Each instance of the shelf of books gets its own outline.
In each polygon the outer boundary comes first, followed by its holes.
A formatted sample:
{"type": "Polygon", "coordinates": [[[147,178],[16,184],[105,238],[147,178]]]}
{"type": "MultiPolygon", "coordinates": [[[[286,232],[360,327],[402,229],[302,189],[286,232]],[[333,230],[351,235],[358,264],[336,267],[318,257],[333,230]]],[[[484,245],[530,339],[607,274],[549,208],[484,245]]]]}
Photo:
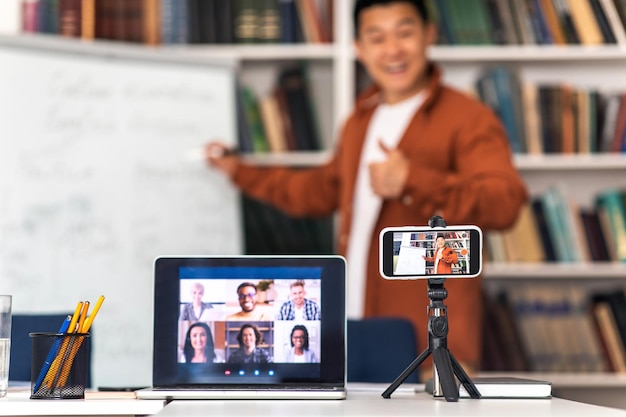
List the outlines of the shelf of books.
{"type": "Polygon", "coordinates": [[[618,382],[626,373],[626,358],[624,340],[626,336],[626,296],[623,283],[609,280],[603,280],[596,275],[588,275],[589,282],[579,282],[580,285],[564,285],[564,281],[558,280],[531,281],[532,285],[517,280],[504,286],[493,286],[485,298],[484,315],[482,370],[493,372],[579,373],[585,375],[603,373],[614,373],[618,382]]]}
{"type": "Polygon", "coordinates": [[[309,43],[323,44],[333,42],[333,1],[223,0],[123,0],[5,0],[9,4],[2,7],[8,13],[20,12],[21,19],[14,25],[22,31],[54,34],[85,39],[102,39],[149,44],[168,44],[309,43]]]}
{"type": "MultiPolygon", "coordinates": [[[[626,189],[623,185],[608,189],[597,190],[588,205],[582,205],[562,191],[562,187],[548,185],[544,191],[531,197],[530,201],[522,208],[515,225],[511,229],[501,232],[490,231],[485,235],[486,257],[496,265],[504,263],[514,263],[545,264],[545,271],[551,271],[556,276],[571,268],[573,275],[588,274],[596,276],[606,274],[619,274],[626,264],[626,189]],[[589,264],[589,270],[585,271],[582,267],[589,264]]],[[[506,274],[506,268],[495,268],[494,275],[506,274]]],[[[524,271],[539,273],[543,269],[530,267],[524,271]]]]}

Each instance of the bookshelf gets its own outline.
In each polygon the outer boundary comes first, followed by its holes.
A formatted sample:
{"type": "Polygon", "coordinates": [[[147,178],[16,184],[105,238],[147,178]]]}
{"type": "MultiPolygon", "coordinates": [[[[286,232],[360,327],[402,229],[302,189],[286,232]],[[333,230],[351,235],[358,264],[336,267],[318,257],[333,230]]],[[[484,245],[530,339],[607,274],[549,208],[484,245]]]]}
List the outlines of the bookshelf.
{"type": "MultiPolygon", "coordinates": [[[[532,355],[554,355],[561,358],[588,352],[583,339],[597,339],[597,335],[582,331],[584,326],[589,329],[589,317],[584,309],[586,305],[580,302],[580,292],[587,294],[619,288],[626,288],[626,264],[618,262],[534,262],[530,263],[490,262],[485,263],[484,284],[488,294],[493,295],[503,292],[513,298],[516,293],[527,294],[529,298],[518,297],[511,305],[515,308],[526,307],[523,326],[532,326],[530,332],[535,340],[532,355]],[[575,313],[568,316],[559,309],[565,306],[575,313]],[[567,339],[567,332],[580,337],[567,339]],[[542,313],[532,314],[532,308],[540,309],[542,313]],[[549,344],[559,347],[551,350],[549,344]],[[540,337],[546,333],[552,336],[540,337]],[[577,346],[577,351],[570,346],[577,346]]],[[[438,45],[431,49],[431,57],[443,66],[446,82],[463,90],[474,91],[475,82],[485,69],[501,66],[514,71],[522,81],[535,84],[568,84],[581,89],[596,89],[603,92],[626,91],[626,81],[620,77],[620,69],[626,62],[626,48],[623,41],[610,45],[547,45],[543,44],[458,46],[438,45]]],[[[528,187],[531,197],[536,198],[555,185],[559,185],[568,199],[584,208],[592,208],[598,193],[608,189],[625,187],[626,159],[624,153],[550,154],[545,153],[534,155],[520,153],[514,155],[514,160],[528,187]]],[[[625,385],[624,374],[602,371],[596,364],[567,373],[565,366],[557,372],[535,372],[518,374],[553,381],[555,395],[594,403],[626,408],[625,402],[609,397],[625,385]]],[[[486,317],[485,327],[491,326],[490,317],[486,317]]],[[[508,353],[520,350],[508,349],[508,353]]],[[[497,0],[489,3],[503,3],[497,0]]]]}
{"type": "MultiPolygon", "coordinates": [[[[240,80],[253,88],[257,95],[265,95],[274,84],[279,68],[284,64],[296,61],[306,61],[309,67],[315,104],[319,119],[322,145],[322,151],[255,154],[245,156],[250,161],[261,165],[278,164],[293,166],[316,166],[328,160],[341,123],[352,109],[359,79],[352,43],[352,1],[333,1],[334,38],[331,44],[201,45],[160,45],[147,47],[154,53],[190,60],[225,58],[237,62],[240,80]]],[[[474,90],[474,83],[484,69],[496,65],[503,65],[518,72],[521,79],[534,83],[567,83],[582,88],[594,88],[605,91],[626,91],[626,78],[622,76],[626,58],[626,45],[619,43],[610,45],[497,45],[463,46],[437,45],[431,49],[431,57],[443,67],[446,82],[463,90],[474,90]]],[[[532,196],[538,196],[553,184],[563,184],[568,197],[585,208],[591,206],[598,192],[611,188],[626,187],[626,155],[622,153],[599,153],[595,154],[565,154],[515,155],[515,163],[525,180],[532,196]]],[[[594,262],[552,263],[488,263],[485,267],[485,285],[491,290],[546,281],[560,285],[580,285],[589,289],[595,285],[625,285],[626,265],[618,262],[594,262]]],[[[109,41],[84,42],[80,40],[42,35],[18,34],[14,24],[4,24],[13,28],[9,35],[35,42],[43,48],[59,49],[70,48],[79,52],[83,48],[100,48],[129,54],[145,52],[147,46],[109,41]]],[[[624,376],[608,373],[594,375],[599,381],[626,387],[624,376]]],[[[18,0],[4,2],[0,14],[4,23],[10,20],[2,11],[19,13],[18,0]]]]}
{"type": "MultiPolygon", "coordinates": [[[[433,49],[432,57],[442,63],[448,82],[462,89],[468,89],[483,68],[499,65],[514,69],[525,80],[538,83],[567,83],[584,88],[595,88],[606,91],[626,90],[626,83],[620,78],[618,69],[626,63],[626,49],[622,46],[540,46],[495,46],[457,47],[439,46],[433,49]]],[[[598,193],[613,188],[625,187],[626,159],[624,153],[598,153],[594,154],[542,154],[538,155],[516,154],[514,160],[528,187],[531,197],[539,196],[552,186],[559,184],[567,198],[584,208],[592,208],[598,193]]],[[[536,263],[486,262],[485,267],[485,288],[489,294],[525,292],[530,288],[540,289],[546,297],[559,297],[561,289],[575,287],[589,294],[614,288],[626,288],[626,264],[618,262],[600,262],[579,261],[575,262],[546,262],[536,263]]],[[[524,374],[553,381],[554,395],[594,403],[624,408],[626,404],[608,393],[614,393],[625,385],[624,375],[616,372],[593,371],[588,370],[581,372],[533,372],[524,374]]],[[[555,332],[553,342],[566,347],[560,334],[555,332]]],[[[557,321],[553,316],[547,315],[542,320],[557,321]]],[[[567,322],[560,321],[563,326],[568,326],[567,322]]],[[[583,333],[592,338],[598,336],[583,333]]]]}

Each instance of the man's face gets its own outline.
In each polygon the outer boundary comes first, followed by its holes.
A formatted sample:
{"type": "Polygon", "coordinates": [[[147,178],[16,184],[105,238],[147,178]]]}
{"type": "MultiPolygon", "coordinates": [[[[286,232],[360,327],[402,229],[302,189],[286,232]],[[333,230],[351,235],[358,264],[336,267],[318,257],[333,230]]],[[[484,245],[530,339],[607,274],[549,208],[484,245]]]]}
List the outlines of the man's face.
{"type": "Polygon", "coordinates": [[[292,340],[294,347],[298,348],[302,348],[304,344],[304,338],[305,336],[303,331],[299,329],[293,332],[292,336],[292,340]]]}
{"type": "Polygon", "coordinates": [[[444,247],[445,245],[445,239],[442,237],[438,237],[436,240],[437,247],[440,248],[444,247]]]}
{"type": "Polygon", "coordinates": [[[302,306],[304,303],[305,296],[305,292],[303,287],[299,285],[294,285],[296,286],[291,287],[291,297],[294,302],[294,304],[298,306],[302,306]]]}
{"type": "Polygon", "coordinates": [[[381,87],[385,101],[391,104],[413,96],[426,86],[427,47],[434,42],[437,34],[433,25],[424,23],[416,9],[411,4],[400,2],[369,7],[362,11],[359,17],[359,26],[358,35],[355,45],[359,59],[375,82],[381,87]]]}
{"type": "Polygon", "coordinates": [[[250,312],[254,310],[257,300],[256,292],[254,287],[246,286],[239,289],[238,294],[239,303],[243,312],[250,312]]]}
{"type": "Polygon", "coordinates": [[[256,341],[256,336],[253,329],[249,327],[243,330],[242,335],[242,339],[243,345],[247,348],[251,348],[255,347],[256,341]]]}

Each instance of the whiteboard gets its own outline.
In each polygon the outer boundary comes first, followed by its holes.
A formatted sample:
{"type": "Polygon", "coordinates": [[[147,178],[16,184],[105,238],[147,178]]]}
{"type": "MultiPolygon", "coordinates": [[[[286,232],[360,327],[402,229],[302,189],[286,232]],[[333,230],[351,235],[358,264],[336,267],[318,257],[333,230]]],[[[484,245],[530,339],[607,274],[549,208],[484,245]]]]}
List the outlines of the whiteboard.
{"type": "Polygon", "coordinates": [[[395,269],[394,274],[405,275],[426,275],[426,263],[423,257],[426,255],[426,249],[421,247],[407,246],[400,246],[397,264],[395,269]]]}
{"type": "Polygon", "coordinates": [[[238,194],[221,174],[208,168],[199,158],[188,158],[213,137],[235,144],[234,66],[167,62],[148,58],[136,59],[112,54],[41,50],[0,44],[0,293],[13,294],[14,312],[72,312],[79,300],[90,300],[93,305],[101,293],[107,297],[94,324],[94,385],[149,385],[151,381],[153,259],[160,255],[241,253],[242,239],[238,194]]]}

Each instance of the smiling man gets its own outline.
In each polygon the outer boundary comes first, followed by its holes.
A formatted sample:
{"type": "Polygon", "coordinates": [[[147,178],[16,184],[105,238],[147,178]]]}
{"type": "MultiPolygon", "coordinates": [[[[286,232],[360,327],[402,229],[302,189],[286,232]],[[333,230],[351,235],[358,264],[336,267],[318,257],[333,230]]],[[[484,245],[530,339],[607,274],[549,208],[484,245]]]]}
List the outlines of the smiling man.
{"type": "Polygon", "coordinates": [[[237,289],[237,295],[239,304],[242,310],[228,316],[226,320],[233,321],[268,321],[272,320],[272,316],[256,308],[257,304],[257,288],[255,284],[250,282],[242,282],[237,289]]]}
{"type": "Polygon", "coordinates": [[[321,320],[321,312],[318,304],[311,300],[305,298],[306,294],[304,287],[304,281],[296,281],[290,284],[290,300],[284,303],[281,307],[277,316],[277,320],[295,320],[299,321],[306,320],[321,320]]]}
{"type": "MultiPolygon", "coordinates": [[[[348,260],[348,315],[352,318],[379,316],[406,317],[415,324],[421,350],[427,345],[427,316],[424,309],[429,304],[426,281],[391,281],[382,279],[378,271],[379,233],[386,226],[427,225],[431,216],[440,214],[449,225],[476,224],[485,230],[510,228],[527,196],[525,186],[513,165],[505,130],[493,112],[475,99],[442,84],[441,69],[428,59],[428,49],[435,41],[436,29],[429,17],[423,0],[356,0],[354,9],[355,45],[357,56],[372,78],[374,85],[358,98],[354,110],[344,125],[332,159],[322,166],[299,170],[276,167],[260,167],[247,164],[237,157],[223,153],[224,144],[210,142],[206,147],[207,162],[222,171],[248,196],[269,203],[293,216],[325,216],[339,210],[337,250],[348,260]]],[[[482,314],[481,284],[479,279],[453,279],[446,284],[449,294],[447,301],[450,331],[447,344],[455,356],[469,372],[479,367],[482,314]]]]}

